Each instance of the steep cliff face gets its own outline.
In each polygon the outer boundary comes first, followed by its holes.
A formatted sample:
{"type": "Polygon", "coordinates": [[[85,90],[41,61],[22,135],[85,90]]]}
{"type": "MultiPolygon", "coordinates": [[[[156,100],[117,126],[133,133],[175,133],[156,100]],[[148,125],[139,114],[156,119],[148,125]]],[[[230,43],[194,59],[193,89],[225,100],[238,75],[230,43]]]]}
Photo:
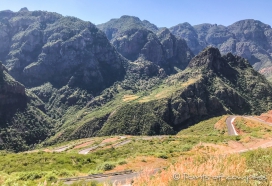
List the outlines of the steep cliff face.
{"type": "Polygon", "coordinates": [[[6,68],[5,68],[0,61],[0,149],[19,151],[25,150],[45,139],[51,135],[52,124],[52,120],[40,110],[44,110],[44,103],[38,99],[35,95],[28,93],[25,88],[22,84],[14,80],[8,73],[6,68]]]}
{"type": "Polygon", "coordinates": [[[25,85],[29,87],[34,87],[49,82],[58,88],[68,84],[72,87],[78,87],[93,91],[103,90],[104,88],[109,86],[116,80],[123,78],[125,72],[123,66],[124,61],[108,41],[104,34],[99,30],[91,22],[85,22],[73,17],[64,17],[58,14],[54,13],[39,11],[29,11],[26,9],[16,12],[4,11],[0,12],[0,42],[0,49],[4,49],[0,52],[0,57],[12,76],[25,85]]]}
{"type": "Polygon", "coordinates": [[[180,69],[185,69],[192,58],[193,56],[193,54],[188,47],[186,42],[185,40],[176,38],[168,29],[164,28],[157,33],[157,36],[163,47],[164,55],[166,60],[170,67],[173,66],[177,67],[180,69]]]}
{"type": "Polygon", "coordinates": [[[173,68],[176,68],[183,70],[187,65],[190,60],[193,56],[193,54],[188,47],[186,43],[183,39],[178,39],[173,35],[170,32],[167,28],[163,28],[159,32],[154,25],[146,21],[142,21],[138,18],[131,16],[122,16],[121,18],[112,20],[108,22],[103,24],[97,25],[102,31],[104,31],[108,38],[115,47],[119,53],[120,53],[126,58],[132,61],[134,61],[140,58],[144,60],[152,62],[157,65],[165,69],[166,73],[172,73],[177,71],[173,68]]]}
{"type": "Polygon", "coordinates": [[[1,62],[0,63],[0,102],[1,110],[0,115],[1,119],[5,120],[10,117],[9,114],[15,112],[19,108],[25,108],[27,103],[27,97],[25,91],[25,87],[21,84],[17,82],[8,74],[7,69],[3,66],[1,62]]]}
{"type": "Polygon", "coordinates": [[[270,26],[259,21],[251,19],[239,21],[229,26],[225,26],[214,24],[203,24],[192,26],[188,23],[180,24],[170,28],[170,31],[175,35],[185,39],[188,45],[196,55],[198,53],[207,46],[213,46],[219,48],[222,53],[226,54],[230,52],[239,56],[246,58],[254,68],[256,70],[262,72],[268,79],[271,75],[269,68],[272,66],[271,47],[271,36],[272,30],[270,26]]]}

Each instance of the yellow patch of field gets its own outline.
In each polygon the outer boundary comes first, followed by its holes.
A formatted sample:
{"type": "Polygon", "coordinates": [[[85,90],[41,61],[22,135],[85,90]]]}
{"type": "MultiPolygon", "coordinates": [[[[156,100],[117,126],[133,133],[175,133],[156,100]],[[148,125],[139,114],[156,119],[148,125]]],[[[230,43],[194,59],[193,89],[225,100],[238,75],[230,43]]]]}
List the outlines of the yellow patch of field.
{"type": "Polygon", "coordinates": [[[165,167],[168,165],[168,161],[165,159],[159,158],[152,156],[138,156],[134,158],[130,158],[126,160],[127,162],[127,163],[122,165],[118,165],[112,170],[106,172],[115,172],[127,170],[132,170],[139,171],[143,169],[143,168],[147,169],[151,169],[151,170],[155,168],[165,167]]]}
{"type": "Polygon", "coordinates": [[[140,99],[139,101],[140,103],[145,102],[147,102],[156,99],[160,99],[165,98],[169,96],[176,91],[180,90],[180,89],[188,86],[192,84],[193,84],[201,78],[199,77],[191,79],[190,79],[186,82],[180,83],[176,82],[172,84],[174,85],[169,86],[161,87],[153,91],[152,92],[149,96],[146,96],[140,99]]]}
{"type": "Polygon", "coordinates": [[[158,99],[159,99],[167,97],[171,91],[170,89],[166,89],[164,90],[154,96],[158,99]]]}
{"type": "Polygon", "coordinates": [[[182,83],[181,86],[185,87],[190,85],[194,83],[199,80],[200,77],[198,78],[189,79],[187,82],[182,83]]]}
{"type": "Polygon", "coordinates": [[[133,95],[124,95],[123,98],[124,103],[125,102],[132,101],[139,98],[139,96],[133,95]]]}
{"type": "Polygon", "coordinates": [[[140,100],[139,101],[140,103],[147,102],[151,100],[151,97],[149,96],[145,97],[144,97],[140,100]]]}

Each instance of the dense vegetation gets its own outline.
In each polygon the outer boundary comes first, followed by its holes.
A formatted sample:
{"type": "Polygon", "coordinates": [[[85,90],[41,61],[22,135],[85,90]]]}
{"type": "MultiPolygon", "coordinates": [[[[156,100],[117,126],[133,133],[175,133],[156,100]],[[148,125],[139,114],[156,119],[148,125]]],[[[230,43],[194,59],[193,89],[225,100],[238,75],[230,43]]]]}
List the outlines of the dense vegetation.
{"type": "Polygon", "coordinates": [[[42,101],[35,95],[25,90],[24,86],[18,82],[13,79],[6,71],[1,62],[0,63],[0,127],[0,149],[3,150],[3,149],[17,151],[21,151],[26,150],[43,141],[48,137],[52,135],[52,130],[53,126],[52,123],[52,119],[47,116],[42,110],[44,110],[44,105],[42,101]]]}

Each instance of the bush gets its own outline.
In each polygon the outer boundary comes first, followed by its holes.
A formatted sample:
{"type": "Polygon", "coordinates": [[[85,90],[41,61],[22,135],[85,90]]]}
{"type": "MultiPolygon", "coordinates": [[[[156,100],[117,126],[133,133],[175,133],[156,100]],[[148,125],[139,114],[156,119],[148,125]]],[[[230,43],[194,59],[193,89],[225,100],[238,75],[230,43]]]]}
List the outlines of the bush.
{"type": "Polygon", "coordinates": [[[58,180],[56,176],[52,173],[49,173],[49,174],[45,176],[46,180],[52,182],[54,182],[58,180]]]}
{"type": "Polygon", "coordinates": [[[120,161],[118,164],[120,165],[127,164],[127,162],[125,161],[120,161]]]}
{"type": "Polygon", "coordinates": [[[98,170],[101,170],[106,171],[111,170],[115,168],[115,165],[112,163],[107,162],[103,164],[98,167],[98,170]]]}
{"type": "Polygon", "coordinates": [[[19,175],[19,179],[18,180],[26,181],[29,180],[33,180],[31,181],[36,180],[42,178],[44,175],[44,173],[38,172],[28,172],[24,173],[20,173],[19,175]]]}
{"type": "Polygon", "coordinates": [[[238,141],[241,139],[241,136],[235,136],[235,140],[238,141]]]}
{"type": "Polygon", "coordinates": [[[183,145],[181,149],[183,152],[190,151],[192,147],[192,145],[186,144],[187,145],[183,145]]]}
{"type": "Polygon", "coordinates": [[[158,157],[158,158],[167,159],[168,157],[168,156],[164,154],[160,154],[158,157]]]}

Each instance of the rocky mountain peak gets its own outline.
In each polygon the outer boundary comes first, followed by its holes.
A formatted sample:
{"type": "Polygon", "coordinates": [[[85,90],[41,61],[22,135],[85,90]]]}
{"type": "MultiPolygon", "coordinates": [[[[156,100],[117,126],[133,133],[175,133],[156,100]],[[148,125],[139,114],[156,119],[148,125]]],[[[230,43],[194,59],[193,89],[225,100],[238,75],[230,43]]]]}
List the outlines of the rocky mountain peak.
{"type": "MultiPolygon", "coordinates": [[[[266,70],[272,66],[272,59],[271,55],[272,51],[272,31],[271,26],[254,19],[244,19],[236,22],[228,26],[213,24],[206,23],[192,26],[189,24],[179,24],[170,28],[170,30],[174,35],[185,39],[189,47],[193,52],[194,54],[198,54],[200,52],[208,46],[218,47],[222,55],[230,52],[237,56],[241,56],[247,59],[254,69],[261,72],[270,72],[266,70]]],[[[272,79],[272,73],[267,73],[265,74],[268,79],[272,79]]]]}
{"type": "Polygon", "coordinates": [[[130,19],[136,21],[141,21],[138,17],[134,16],[124,15],[119,18],[121,19],[130,19]]]}
{"type": "Polygon", "coordinates": [[[164,27],[162,28],[161,28],[159,32],[158,31],[157,35],[162,35],[171,34],[170,30],[168,28],[164,27]]]}
{"type": "Polygon", "coordinates": [[[19,12],[28,11],[29,11],[27,7],[24,7],[20,9],[19,12]]]}
{"type": "Polygon", "coordinates": [[[146,29],[147,29],[155,33],[159,30],[157,26],[154,24],[153,24],[146,20],[143,20],[142,22],[146,29]]]}
{"type": "Polygon", "coordinates": [[[263,23],[260,21],[252,19],[244,19],[246,20],[241,20],[236,22],[229,26],[230,27],[237,26],[246,28],[248,27],[259,26],[263,28],[270,28],[272,27],[268,25],[263,23]]]}
{"type": "Polygon", "coordinates": [[[213,47],[208,47],[205,49],[196,56],[190,61],[189,66],[190,68],[197,67],[211,67],[213,66],[217,68],[220,68],[220,61],[221,55],[218,49],[213,47]]]}

